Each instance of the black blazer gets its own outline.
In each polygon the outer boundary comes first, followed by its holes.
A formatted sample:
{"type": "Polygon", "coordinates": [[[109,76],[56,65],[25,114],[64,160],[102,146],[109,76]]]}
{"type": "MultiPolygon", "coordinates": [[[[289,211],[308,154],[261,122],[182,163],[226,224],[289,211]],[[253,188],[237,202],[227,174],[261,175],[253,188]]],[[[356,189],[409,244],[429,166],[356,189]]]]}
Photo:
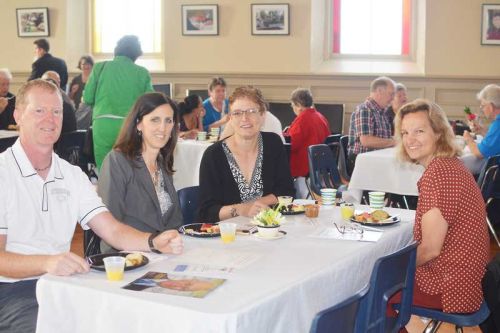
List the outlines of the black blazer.
{"type": "MultiPolygon", "coordinates": [[[[201,162],[199,179],[200,187],[200,195],[199,220],[205,222],[215,222],[219,221],[219,211],[224,206],[234,204],[241,203],[240,194],[236,183],[231,172],[227,159],[222,146],[222,141],[219,141],[207,149],[204,154],[201,162]]],[[[263,196],[270,194],[277,196],[294,196],[295,192],[285,149],[281,139],[276,133],[261,132],[263,140],[263,162],[262,169],[263,191],[263,196]]]]}
{"type": "Polygon", "coordinates": [[[51,70],[56,72],[59,74],[61,82],[60,85],[61,89],[66,90],[66,87],[68,79],[68,74],[67,67],[65,61],[57,57],[53,57],[50,53],[46,53],[32,64],[32,71],[28,81],[39,78],[47,71],[51,70]]]}

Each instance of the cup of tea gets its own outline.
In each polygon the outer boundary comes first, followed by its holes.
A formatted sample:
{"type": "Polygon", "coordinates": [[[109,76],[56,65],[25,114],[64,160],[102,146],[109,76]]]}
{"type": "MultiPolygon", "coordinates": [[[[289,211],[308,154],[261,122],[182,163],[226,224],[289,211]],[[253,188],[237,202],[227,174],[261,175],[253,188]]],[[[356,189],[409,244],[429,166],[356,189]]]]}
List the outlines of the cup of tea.
{"type": "Polygon", "coordinates": [[[197,133],[197,137],[198,141],[206,141],[207,137],[207,132],[203,131],[201,131],[197,133]]]}
{"type": "Polygon", "coordinates": [[[370,208],[375,209],[382,209],[385,205],[385,192],[379,192],[373,191],[375,192],[369,192],[369,204],[370,208]]]}
{"type": "Polygon", "coordinates": [[[310,204],[305,206],[305,213],[306,217],[313,218],[314,218],[318,217],[319,213],[319,205],[314,204],[310,204]]]}

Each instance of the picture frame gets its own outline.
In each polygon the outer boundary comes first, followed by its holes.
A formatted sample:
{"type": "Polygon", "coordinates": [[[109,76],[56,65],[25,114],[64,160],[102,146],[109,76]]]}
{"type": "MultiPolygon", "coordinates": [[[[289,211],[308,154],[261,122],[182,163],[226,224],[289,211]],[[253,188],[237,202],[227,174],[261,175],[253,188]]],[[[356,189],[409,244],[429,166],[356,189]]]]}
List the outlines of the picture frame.
{"type": "Polygon", "coordinates": [[[277,4],[251,4],[251,27],[252,35],[290,35],[289,24],[289,3],[279,3],[277,4]]]}
{"type": "Polygon", "coordinates": [[[182,15],[182,35],[219,35],[218,26],[218,5],[181,5],[182,15]]]}
{"type": "Polygon", "coordinates": [[[17,26],[18,37],[41,37],[50,35],[49,12],[48,7],[40,7],[36,8],[16,8],[17,26]]]}
{"type": "Polygon", "coordinates": [[[481,45],[500,45],[500,4],[482,4],[482,12],[481,45]]]}

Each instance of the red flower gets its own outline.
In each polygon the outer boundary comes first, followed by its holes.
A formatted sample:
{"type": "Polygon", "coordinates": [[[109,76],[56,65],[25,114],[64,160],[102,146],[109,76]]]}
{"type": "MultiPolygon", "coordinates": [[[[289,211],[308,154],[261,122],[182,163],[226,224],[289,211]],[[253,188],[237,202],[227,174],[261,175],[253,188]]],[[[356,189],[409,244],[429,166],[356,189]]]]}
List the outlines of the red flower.
{"type": "Polygon", "coordinates": [[[467,114],[467,119],[470,121],[472,121],[476,119],[476,114],[470,113],[472,114],[467,114]]]}

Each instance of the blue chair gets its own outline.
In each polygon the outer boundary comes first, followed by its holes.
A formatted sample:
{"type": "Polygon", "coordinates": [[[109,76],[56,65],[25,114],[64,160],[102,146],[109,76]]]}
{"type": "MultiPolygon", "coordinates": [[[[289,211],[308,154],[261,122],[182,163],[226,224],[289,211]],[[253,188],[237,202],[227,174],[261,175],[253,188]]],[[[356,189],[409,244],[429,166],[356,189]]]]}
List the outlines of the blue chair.
{"type": "Polygon", "coordinates": [[[328,145],[322,144],[312,145],[308,147],[309,176],[311,189],[314,193],[319,194],[322,188],[337,188],[337,196],[341,196],[341,192],[346,188],[342,184],[340,175],[338,170],[337,161],[328,145]]]}
{"type": "MultiPolygon", "coordinates": [[[[486,205],[487,212],[490,204],[495,200],[500,199],[500,155],[496,155],[489,158],[486,163],[478,179],[478,184],[481,190],[482,195],[486,205]]],[[[492,223],[491,224],[490,216],[487,215],[486,220],[488,227],[494,238],[498,246],[500,247],[500,242],[497,236],[492,223]]]]}
{"type": "Polygon", "coordinates": [[[355,333],[355,325],[359,307],[361,301],[368,291],[369,287],[368,285],[352,296],[338,304],[319,312],[314,318],[311,326],[310,333],[336,332],[343,333],[355,333]]]}
{"type": "Polygon", "coordinates": [[[459,333],[463,332],[462,327],[478,326],[488,318],[490,312],[484,300],[480,308],[477,312],[467,314],[445,313],[439,310],[412,306],[412,314],[431,319],[424,331],[424,333],[433,333],[437,332],[442,322],[450,323],[455,325],[455,331],[459,333]]]}
{"type": "Polygon", "coordinates": [[[397,332],[401,328],[405,326],[410,320],[416,264],[416,252],[417,244],[414,243],[394,253],[378,259],[374,266],[370,280],[370,289],[367,295],[361,302],[358,319],[356,325],[356,332],[373,333],[397,332]],[[386,317],[386,311],[389,298],[401,290],[401,303],[399,306],[399,312],[397,317],[386,317]]]}
{"type": "Polygon", "coordinates": [[[189,224],[194,222],[197,216],[198,211],[199,193],[199,186],[193,186],[191,187],[187,187],[177,191],[178,196],[183,217],[183,225],[189,224]]]}
{"type": "Polygon", "coordinates": [[[339,143],[342,135],[340,134],[334,134],[330,135],[326,138],[324,143],[328,145],[328,144],[333,143],[339,143]]]}

